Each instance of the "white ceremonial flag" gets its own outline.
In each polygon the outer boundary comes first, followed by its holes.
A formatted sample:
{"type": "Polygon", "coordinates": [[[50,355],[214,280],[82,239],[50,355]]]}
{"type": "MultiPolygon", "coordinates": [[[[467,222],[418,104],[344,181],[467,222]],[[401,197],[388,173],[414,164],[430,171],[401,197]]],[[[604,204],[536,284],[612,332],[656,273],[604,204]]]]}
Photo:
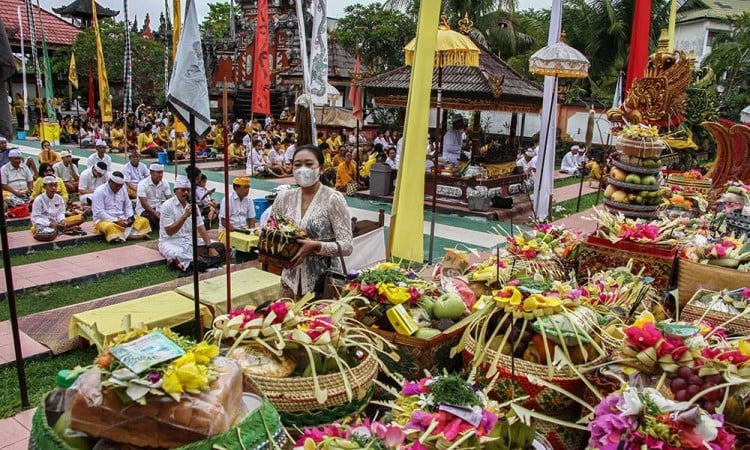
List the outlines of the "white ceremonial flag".
{"type": "Polygon", "coordinates": [[[194,115],[195,123],[195,129],[189,132],[195,132],[197,136],[201,136],[210,130],[210,116],[208,88],[201,45],[199,26],[194,0],[188,0],[186,4],[185,19],[177,51],[167,94],[167,100],[172,111],[184,123],[189,123],[190,114],[194,115]]]}
{"type": "Polygon", "coordinates": [[[326,0],[314,0],[312,5],[313,11],[313,23],[310,66],[311,77],[310,84],[310,93],[315,96],[325,96],[328,84],[328,66],[329,60],[328,56],[327,17],[327,9],[326,0]]]}

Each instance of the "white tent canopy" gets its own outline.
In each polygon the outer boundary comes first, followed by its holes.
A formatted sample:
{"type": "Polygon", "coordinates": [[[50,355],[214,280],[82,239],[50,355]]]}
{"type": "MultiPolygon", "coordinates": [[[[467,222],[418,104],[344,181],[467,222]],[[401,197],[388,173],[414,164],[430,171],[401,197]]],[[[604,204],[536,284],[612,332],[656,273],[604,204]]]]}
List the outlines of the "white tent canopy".
{"type": "Polygon", "coordinates": [[[333,86],[329,83],[327,83],[325,96],[318,96],[312,95],[313,103],[314,105],[333,106],[340,106],[337,100],[341,98],[341,94],[336,87],[333,86]]]}

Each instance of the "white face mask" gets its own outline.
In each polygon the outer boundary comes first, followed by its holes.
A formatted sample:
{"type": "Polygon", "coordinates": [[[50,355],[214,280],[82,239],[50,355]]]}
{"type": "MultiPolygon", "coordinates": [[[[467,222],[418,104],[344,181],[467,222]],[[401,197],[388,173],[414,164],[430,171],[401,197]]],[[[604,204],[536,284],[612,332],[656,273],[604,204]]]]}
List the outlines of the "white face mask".
{"type": "Polygon", "coordinates": [[[319,179],[319,167],[313,168],[301,167],[294,170],[293,174],[296,181],[299,186],[304,187],[309,187],[315,184],[319,179]]]}

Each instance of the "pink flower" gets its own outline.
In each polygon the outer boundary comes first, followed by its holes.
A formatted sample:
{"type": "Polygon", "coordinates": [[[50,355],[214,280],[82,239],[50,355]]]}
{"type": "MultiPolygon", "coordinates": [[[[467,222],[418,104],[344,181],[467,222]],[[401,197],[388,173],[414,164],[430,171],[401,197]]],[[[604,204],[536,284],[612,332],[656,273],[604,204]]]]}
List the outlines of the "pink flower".
{"type": "Polygon", "coordinates": [[[598,417],[589,423],[588,428],[591,434],[589,441],[589,446],[601,450],[618,450],[620,441],[623,434],[636,429],[636,424],[632,417],[623,417],[616,413],[614,414],[606,414],[598,417]]]}
{"type": "Polygon", "coordinates": [[[276,317],[273,321],[272,324],[282,323],[289,311],[288,307],[285,302],[281,301],[277,301],[268,306],[268,311],[275,313],[276,317]]]}
{"type": "Polygon", "coordinates": [[[640,350],[644,350],[653,346],[662,338],[662,334],[655,328],[654,324],[649,322],[644,324],[642,328],[636,327],[629,327],[624,331],[627,337],[626,342],[631,345],[638,348],[640,350]]]}
{"type": "Polygon", "coordinates": [[[376,298],[377,294],[377,288],[375,284],[367,284],[361,286],[360,290],[362,293],[362,295],[371,300],[376,298]]]}
{"type": "Polygon", "coordinates": [[[426,447],[417,440],[406,448],[405,450],[428,450],[427,447],[426,447]]]}
{"type": "Polygon", "coordinates": [[[416,303],[421,297],[422,295],[419,291],[419,290],[414,287],[410,287],[409,286],[408,291],[410,295],[410,299],[408,301],[409,304],[412,305],[416,303]]]}

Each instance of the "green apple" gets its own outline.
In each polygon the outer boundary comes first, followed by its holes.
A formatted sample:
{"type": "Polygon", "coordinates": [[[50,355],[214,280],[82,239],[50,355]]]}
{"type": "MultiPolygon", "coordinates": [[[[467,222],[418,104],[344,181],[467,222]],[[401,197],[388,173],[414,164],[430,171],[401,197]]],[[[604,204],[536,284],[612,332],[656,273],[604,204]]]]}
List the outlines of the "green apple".
{"type": "Polygon", "coordinates": [[[462,317],[462,316],[466,310],[466,307],[461,297],[455,293],[445,293],[434,302],[433,311],[434,318],[457,320],[462,317]]]}
{"type": "Polygon", "coordinates": [[[656,179],[654,176],[650,175],[643,177],[641,181],[643,185],[655,185],[656,183],[656,179]]]}
{"type": "Polygon", "coordinates": [[[418,304],[429,316],[433,316],[434,300],[431,298],[427,296],[422,296],[418,302],[418,304]]]}
{"type": "Polygon", "coordinates": [[[434,328],[422,327],[417,330],[413,336],[418,338],[421,339],[429,339],[441,333],[441,331],[434,328]]]}
{"type": "Polygon", "coordinates": [[[630,173],[626,178],[625,182],[635,184],[641,184],[641,177],[634,173],[630,173]]]}

